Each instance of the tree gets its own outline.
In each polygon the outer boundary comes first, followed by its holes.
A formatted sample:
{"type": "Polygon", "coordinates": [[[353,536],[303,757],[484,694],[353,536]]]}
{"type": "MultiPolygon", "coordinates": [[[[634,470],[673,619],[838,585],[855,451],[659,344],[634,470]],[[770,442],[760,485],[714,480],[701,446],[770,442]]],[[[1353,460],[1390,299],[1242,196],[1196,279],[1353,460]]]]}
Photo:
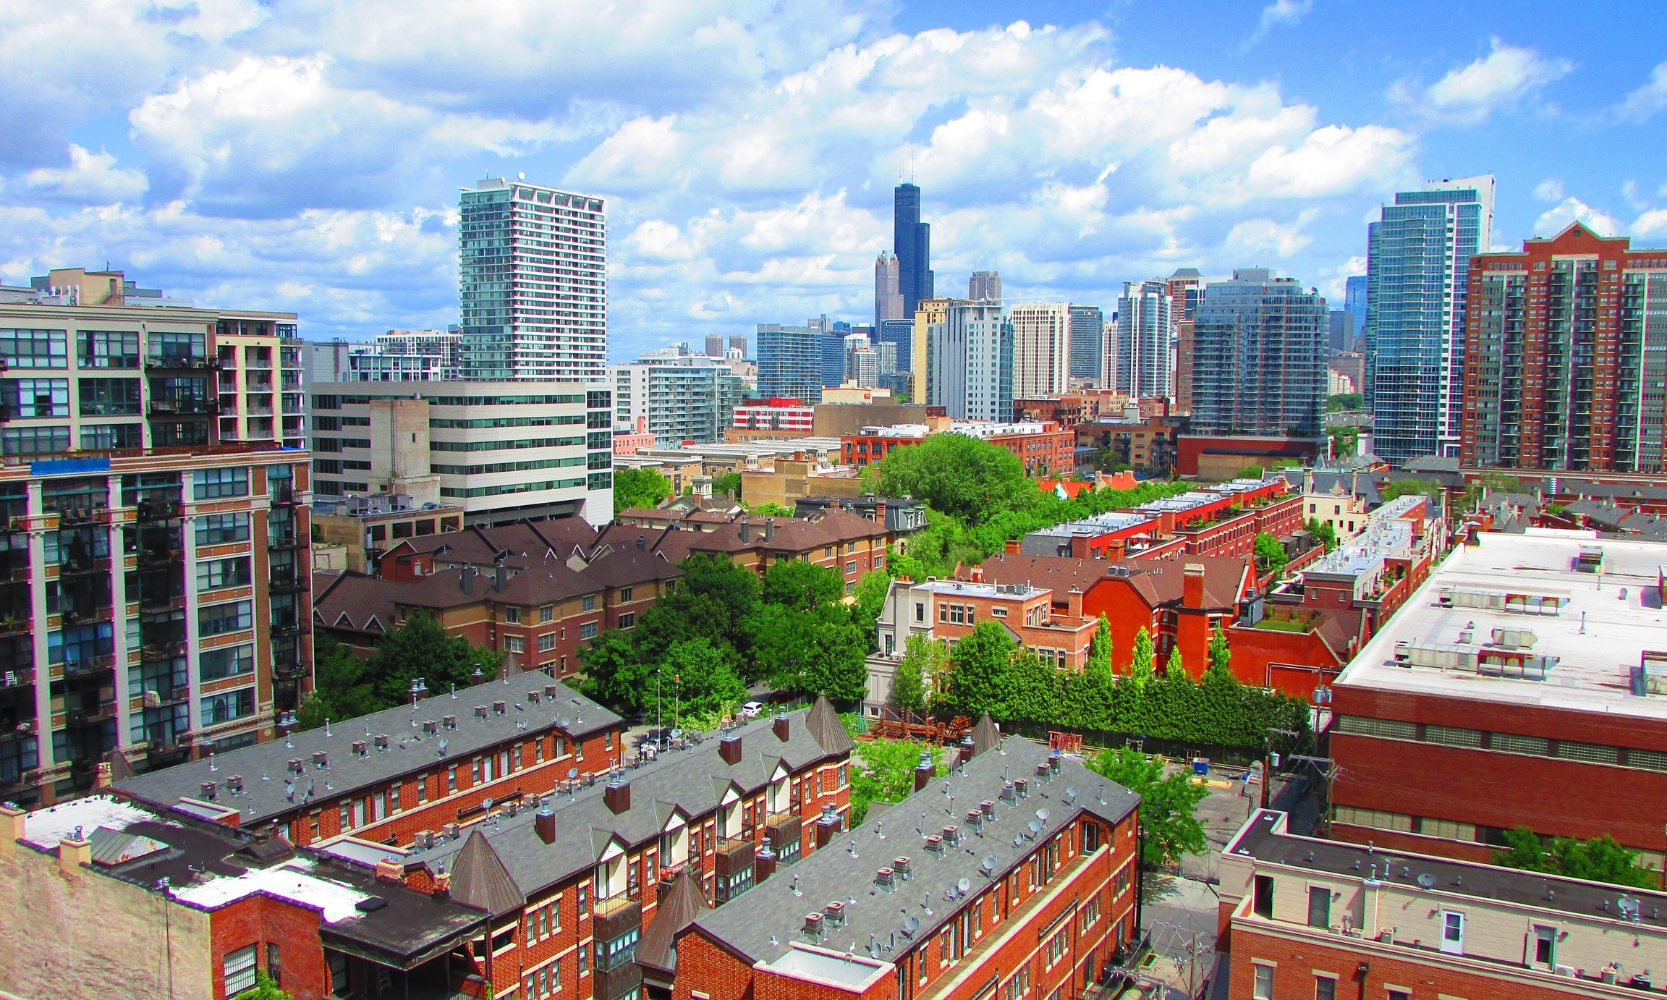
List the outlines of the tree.
{"type": "Polygon", "coordinates": [[[927,680],[936,672],[935,668],[946,655],[943,641],[930,638],[925,633],[913,633],[906,638],[903,654],[899,659],[895,668],[890,699],[894,706],[906,712],[919,713],[925,709],[927,680]]]}
{"type": "Polygon", "coordinates": [[[1204,830],[1194,814],[1196,807],[1207,796],[1207,786],[1191,783],[1185,770],[1166,773],[1161,758],[1148,757],[1133,748],[1124,747],[1101,751],[1086,762],[1089,769],[1141,796],[1139,822],[1142,835],[1142,858],[1151,864],[1177,863],[1184,854],[1203,852],[1206,848],[1204,830]]]}
{"type": "Polygon", "coordinates": [[[890,588],[891,577],[883,571],[871,570],[863,575],[859,580],[854,594],[855,600],[851,610],[854,620],[868,631],[872,641],[876,638],[874,629],[890,588]]]}
{"type": "Polygon", "coordinates": [[[891,497],[910,496],[921,499],[934,509],[975,525],[993,513],[1028,506],[1042,495],[1034,482],[1026,477],[1022,462],[1006,449],[966,435],[943,433],[927,436],[922,443],[892,450],[882,462],[869,466],[865,474],[876,487],[876,495],[891,497]]]}
{"type": "Polygon", "coordinates": [[[877,801],[894,803],[900,801],[913,792],[913,773],[923,753],[929,755],[936,775],[943,755],[943,747],[922,744],[904,740],[877,739],[858,744],[851,779],[851,828],[859,827],[864,822],[871,803],[877,801]]]}
{"type": "Polygon", "coordinates": [[[1014,644],[1001,623],[991,620],[978,623],[970,633],[955,645],[950,655],[949,700],[960,711],[975,718],[987,711],[997,718],[1006,718],[1004,699],[1007,687],[1007,676],[1014,652],[1014,644]]]}
{"type": "Polygon", "coordinates": [[[1243,468],[1238,472],[1236,478],[1247,479],[1262,479],[1264,472],[1264,468],[1260,465],[1251,465],[1243,468]]]}
{"type": "Polygon", "coordinates": [[[1112,683],[1114,672],[1112,665],[1112,642],[1109,622],[1105,613],[1101,612],[1095,634],[1091,639],[1089,653],[1085,667],[1085,672],[1092,675],[1097,673],[1103,675],[1104,683],[1108,685],[1112,683]]]}
{"type": "Polygon", "coordinates": [[[256,986],[235,995],[234,1000],[292,1000],[291,995],[280,988],[274,980],[264,970],[256,970],[256,986]]]}
{"type": "Polygon", "coordinates": [[[1178,643],[1173,649],[1165,668],[1166,674],[1177,675],[1186,673],[1183,658],[1178,643]]]}
{"type": "Polygon", "coordinates": [[[1267,532],[1260,532],[1254,537],[1253,548],[1255,556],[1262,561],[1269,571],[1276,579],[1282,575],[1289,558],[1287,552],[1277,537],[1267,532]]]}
{"type": "Polygon", "coordinates": [[[370,660],[354,656],[349,647],[322,633],[315,638],[314,661],[314,689],[300,707],[297,714],[298,728],[304,730],[322,727],[327,720],[339,721],[391,707],[378,696],[370,660]]]}
{"type": "Polygon", "coordinates": [[[1221,626],[1219,620],[1209,642],[1207,673],[1221,673],[1232,678],[1231,661],[1231,654],[1227,639],[1221,626]]]}
{"type": "Polygon", "coordinates": [[[586,675],[579,688],[588,696],[613,708],[626,716],[634,716],[645,709],[652,697],[654,665],[641,662],[631,633],[611,628],[578,650],[578,657],[586,675]]]}
{"type": "Polygon", "coordinates": [[[1337,394],[1329,396],[1327,402],[1327,412],[1338,412],[1355,411],[1361,409],[1364,401],[1363,393],[1348,393],[1346,394],[1337,394]]]}
{"type": "Polygon", "coordinates": [[[764,603],[782,605],[799,610],[811,609],[823,604],[839,601],[843,595],[843,577],[837,570],[801,561],[777,561],[765,573],[761,593],[764,603]]]}
{"type": "Polygon", "coordinates": [[[1429,477],[1410,476],[1389,482],[1379,488],[1379,494],[1385,502],[1408,494],[1422,493],[1439,502],[1443,492],[1442,484],[1436,479],[1429,477]]]}
{"type": "Polygon", "coordinates": [[[1528,827],[1519,827],[1504,832],[1506,850],[1493,852],[1492,860],[1495,865],[1525,870],[1560,874],[1568,877],[1640,888],[1657,888],[1660,884],[1660,873],[1639,863],[1640,854],[1621,845],[1608,835],[1582,842],[1572,838],[1555,838],[1548,850],[1528,827]]]}
{"type": "Polygon", "coordinates": [[[491,678],[501,666],[503,653],[471,645],[465,638],[448,634],[428,612],[419,610],[410,614],[401,628],[383,639],[373,663],[377,693],[384,705],[397,705],[408,699],[412,680],[421,677],[431,692],[445,691],[451,684],[463,689],[477,682],[476,669],[483,678],[491,678]]]}
{"type": "Polygon", "coordinates": [[[1137,687],[1142,686],[1154,677],[1154,651],[1152,641],[1146,627],[1142,626],[1137,633],[1133,646],[1130,673],[1131,679],[1137,687]]]}
{"type": "Polygon", "coordinates": [[[730,622],[739,622],[755,609],[759,599],[760,587],[757,575],[751,569],[734,564],[728,555],[716,553],[695,553],[685,558],[681,566],[684,576],[678,589],[681,593],[710,596],[724,605],[730,622]]]}
{"type": "Polygon", "coordinates": [[[794,517],[794,509],[774,502],[765,502],[750,508],[749,512],[755,516],[776,517],[794,517]]]}
{"type": "Polygon", "coordinates": [[[732,495],[737,499],[741,499],[741,488],[742,478],[740,472],[731,472],[713,478],[712,488],[714,496],[719,496],[727,494],[732,495]]]}
{"type": "Polygon", "coordinates": [[[646,468],[626,468],[614,470],[614,506],[616,515],[628,508],[654,508],[671,496],[672,485],[669,479],[655,470],[646,468]]]}
{"type": "MultiPolygon", "coordinates": [[[[716,647],[703,637],[672,644],[660,665],[661,679],[658,708],[663,717],[672,717],[676,711],[682,728],[711,729],[727,714],[732,714],[746,698],[747,691],[735,669],[733,651],[725,647],[716,647]]],[[[650,695],[649,706],[652,711],[656,704],[650,695]]]]}
{"type": "Polygon", "coordinates": [[[1310,535],[1324,544],[1327,552],[1333,551],[1337,547],[1338,539],[1334,525],[1328,521],[1321,521],[1316,518],[1310,518],[1305,527],[1310,535]]]}

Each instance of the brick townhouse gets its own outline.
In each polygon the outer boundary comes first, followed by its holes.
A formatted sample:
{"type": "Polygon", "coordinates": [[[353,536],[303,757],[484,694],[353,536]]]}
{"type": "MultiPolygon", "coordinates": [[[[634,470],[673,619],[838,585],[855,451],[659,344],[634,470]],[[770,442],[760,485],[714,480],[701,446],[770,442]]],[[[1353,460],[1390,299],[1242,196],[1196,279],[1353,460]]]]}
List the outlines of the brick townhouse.
{"type": "Polygon", "coordinates": [[[1379,1000],[1561,1000],[1574,997],[1624,999],[1659,991],[1659,970],[1667,964],[1667,933],[1661,925],[1667,894],[1419,854],[1292,835],[1284,812],[1255,810],[1221,854],[1219,951],[1229,952],[1227,996],[1231,1000],[1352,1000],[1363,996],[1379,1000]]]}
{"type": "Polygon", "coordinates": [[[953,751],[949,777],[934,780],[930,764],[916,772],[915,792],[884,815],[801,863],[787,879],[782,872],[752,891],[745,905],[699,913],[676,939],[676,970],[671,1000],[995,1000],[1076,996],[1121,958],[1135,932],[1137,797],[1037,745],[1010,739],[1001,747],[986,718],[981,737],[953,751]]]}

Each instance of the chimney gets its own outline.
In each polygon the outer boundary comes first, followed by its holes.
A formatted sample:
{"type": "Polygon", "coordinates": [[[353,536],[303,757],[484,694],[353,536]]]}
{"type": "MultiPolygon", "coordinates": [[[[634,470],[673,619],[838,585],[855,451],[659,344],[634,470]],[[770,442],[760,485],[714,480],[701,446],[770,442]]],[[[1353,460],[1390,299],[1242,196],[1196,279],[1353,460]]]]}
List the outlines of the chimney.
{"type": "Polygon", "coordinates": [[[390,859],[382,859],[375,866],[375,876],[378,881],[403,882],[403,866],[400,862],[390,859]]]}
{"type": "Polygon", "coordinates": [[[932,763],[930,752],[923,751],[913,774],[913,790],[917,792],[925,788],[935,774],[935,769],[932,763]]]}
{"type": "Polygon", "coordinates": [[[646,434],[646,417],[640,416],[637,419],[637,434],[646,434]]]}
{"type": "Polygon", "coordinates": [[[619,814],[630,810],[630,783],[621,776],[615,776],[604,788],[604,801],[612,813],[619,814]]]}
{"type": "Polygon", "coordinates": [[[831,803],[822,805],[823,811],[817,822],[815,840],[817,848],[825,847],[839,831],[841,826],[841,818],[835,811],[834,807],[831,803]]]}
{"type": "Polygon", "coordinates": [[[775,525],[774,524],[774,518],[767,518],[764,523],[762,539],[767,542],[773,539],[775,525]]]}
{"type": "Polygon", "coordinates": [[[111,774],[111,767],[109,761],[101,761],[97,766],[94,789],[99,790],[108,789],[112,783],[111,774]]]}
{"type": "Polygon", "coordinates": [[[547,802],[542,802],[535,814],[534,821],[535,831],[540,840],[547,845],[552,844],[555,838],[556,826],[555,814],[551,805],[547,802]]]}
{"type": "Polygon", "coordinates": [[[465,565],[460,572],[459,579],[460,592],[465,595],[471,595],[473,580],[476,572],[473,566],[469,565],[465,565]]]}
{"type": "Polygon", "coordinates": [[[742,759],[742,738],[738,735],[731,734],[722,738],[719,747],[720,757],[729,765],[733,766],[739,764],[742,759]]]}
{"type": "Polygon", "coordinates": [[[1008,554],[1021,554],[1021,542],[1017,539],[1010,539],[1005,542],[1004,552],[1008,554]]]}
{"type": "Polygon", "coordinates": [[[755,884],[764,881],[774,872],[776,864],[776,854],[769,845],[765,843],[755,854],[754,880],[755,884]]]}
{"type": "Polygon", "coordinates": [[[747,544],[751,542],[751,523],[745,519],[740,520],[739,533],[740,540],[743,544],[747,544]]]}
{"type": "Polygon", "coordinates": [[[433,894],[435,898],[442,899],[449,898],[449,886],[451,878],[451,873],[442,871],[434,876],[433,885],[434,885],[433,894]]]}
{"type": "Polygon", "coordinates": [[[1314,477],[1312,468],[1305,468],[1303,473],[1302,488],[1304,494],[1312,494],[1314,491],[1314,477]]]}
{"type": "Polygon", "coordinates": [[[9,855],[15,851],[16,843],[24,834],[26,811],[9,804],[2,804],[0,808],[0,855],[9,855]]]}
{"type": "Polygon", "coordinates": [[[970,574],[970,582],[979,583],[983,582],[983,576],[982,565],[971,567],[970,574]]]}
{"type": "Polygon", "coordinates": [[[501,557],[495,564],[495,579],[494,590],[499,593],[502,592],[507,581],[507,569],[501,557]]]}
{"type": "MultiPolygon", "coordinates": [[[[66,874],[71,875],[79,874],[82,866],[91,865],[91,850],[90,841],[77,837],[65,837],[59,841],[59,861],[61,870],[66,874]]],[[[82,828],[78,826],[75,830],[76,836],[81,833],[82,828]]]]}
{"type": "Polygon", "coordinates": [[[1085,559],[1091,557],[1090,539],[1087,535],[1073,533],[1071,537],[1070,558],[1085,559]]]}
{"type": "Polygon", "coordinates": [[[788,716],[784,713],[778,713],[773,720],[772,729],[777,739],[782,742],[787,742],[790,734],[790,721],[788,716]]]}
{"type": "Polygon", "coordinates": [[[1186,563],[1184,569],[1183,608],[1198,609],[1204,607],[1205,583],[1205,568],[1202,564],[1192,563],[1186,563]]]}
{"type": "Polygon", "coordinates": [[[1083,615],[1083,593],[1073,584],[1067,593],[1067,612],[1069,616],[1080,619],[1083,615]]]}

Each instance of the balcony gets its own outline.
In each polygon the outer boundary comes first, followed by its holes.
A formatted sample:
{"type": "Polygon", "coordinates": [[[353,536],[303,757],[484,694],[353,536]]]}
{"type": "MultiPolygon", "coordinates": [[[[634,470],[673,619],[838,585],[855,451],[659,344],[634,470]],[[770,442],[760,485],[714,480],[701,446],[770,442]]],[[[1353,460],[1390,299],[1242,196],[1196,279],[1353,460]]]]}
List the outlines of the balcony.
{"type": "Polygon", "coordinates": [[[111,618],[112,610],[110,605],[98,606],[90,603],[84,604],[79,603],[63,609],[59,612],[63,627],[71,627],[99,622],[108,622],[111,618]]]}
{"type": "Polygon", "coordinates": [[[281,483],[269,486],[270,502],[272,506],[293,506],[299,503],[296,492],[290,483],[281,483]]]}
{"type": "Polygon", "coordinates": [[[36,672],[31,666],[25,668],[0,670],[0,691],[20,689],[35,684],[36,672]]]}
{"type": "Polygon", "coordinates": [[[153,662],[164,661],[186,656],[189,650],[188,643],[182,640],[146,643],[141,648],[141,656],[143,660],[153,662]]]}
{"type": "Polygon", "coordinates": [[[137,561],[139,566],[164,566],[179,563],[183,560],[183,549],[141,547],[137,554],[137,561]]]}
{"type": "Polygon", "coordinates": [[[628,890],[596,901],[593,910],[594,919],[598,921],[606,921],[610,926],[605,930],[599,926],[595,931],[595,936],[598,940],[616,937],[625,930],[630,923],[640,924],[640,902],[636,897],[641,893],[628,890]],[[636,916],[634,921],[630,919],[632,915],[636,916]],[[614,928],[619,928],[617,934],[614,928]]]}
{"type": "Polygon", "coordinates": [[[215,415],[221,410],[218,400],[187,398],[189,399],[152,399],[147,406],[147,415],[152,417],[203,416],[215,415]]]}
{"type": "Polygon", "coordinates": [[[147,371],[165,371],[210,370],[219,368],[220,362],[217,357],[191,354],[176,354],[174,355],[150,355],[145,358],[145,367],[147,371]]]}
{"type": "Polygon", "coordinates": [[[83,557],[66,558],[59,566],[59,574],[60,578],[85,576],[109,572],[111,568],[111,561],[109,557],[83,557]]]}
{"type": "Polygon", "coordinates": [[[306,548],[308,544],[298,532],[271,532],[269,536],[268,545],[269,550],[281,550],[306,548]]]}
{"type": "Polygon", "coordinates": [[[99,726],[113,718],[115,714],[115,704],[99,705],[96,709],[77,709],[68,711],[65,718],[66,726],[70,728],[83,728],[99,726]]]}
{"type": "Polygon", "coordinates": [[[115,658],[113,653],[107,653],[80,657],[74,660],[66,660],[63,665],[65,678],[81,676],[105,670],[111,669],[114,665],[115,658]]]}
{"type": "Polygon", "coordinates": [[[294,566],[272,567],[269,585],[269,593],[276,594],[298,593],[307,588],[307,583],[294,566]]]}
{"type": "Polygon", "coordinates": [[[67,525],[101,523],[107,520],[109,511],[106,502],[89,501],[80,503],[60,503],[55,508],[47,508],[45,513],[58,513],[60,526],[67,525]]]}
{"type": "Polygon", "coordinates": [[[140,522],[163,521],[179,518],[182,514],[181,505],[177,500],[161,499],[148,499],[139,501],[137,505],[137,518],[140,522]]]}

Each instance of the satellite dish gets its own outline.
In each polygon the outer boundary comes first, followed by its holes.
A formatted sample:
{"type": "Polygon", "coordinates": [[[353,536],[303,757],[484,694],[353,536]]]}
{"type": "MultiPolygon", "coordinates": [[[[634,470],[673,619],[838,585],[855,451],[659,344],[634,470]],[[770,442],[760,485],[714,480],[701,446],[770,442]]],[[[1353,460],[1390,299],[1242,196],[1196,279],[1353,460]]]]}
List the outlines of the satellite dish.
{"type": "Polygon", "coordinates": [[[964,895],[969,891],[971,884],[969,879],[963,877],[957,881],[957,888],[960,894],[964,895]]]}
{"type": "Polygon", "coordinates": [[[559,723],[562,729],[569,729],[571,725],[571,719],[568,717],[562,717],[559,723]]]}
{"type": "Polygon", "coordinates": [[[483,807],[489,811],[493,805],[493,799],[490,797],[486,797],[483,801],[483,807]]]}
{"type": "Polygon", "coordinates": [[[1432,888],[1436,882],[1434,874],[1424,873],[1417,876],[1417,881],[1420,886],[1426,889],[1432,888]]]}
{"type": "Polygon", "coordinates": [[[1067,787],[1064,798],[1067,804],[1072,804],[1079,794],[1078,790],[1075,786],[1067,787]]]}
{"type": "Polygon", "coordinates": [[[574,767],[570,767],[567,772],[567,776],[569,779],[573,779],[577,777],[578,773],[577,769],[574,767]]]}
{"type": "Polygon", "coordinates": [[[921,922],[919,918],[911,915],[905,919],[903,926],[905,935],[912,935],[919,927],[921,922]]]}
{"type": "Polygon", "coordinates": [[[1021,847],[1023,843],[1023,838],[1022,834],[1016,834],[1014,840],[1014,847],[1021,847]]]}
{"type": "Polygon", "coordinates": [[[1035,814],[1038,820],[1044,822],[1050,817],[1050,811],[1046,808],[1042,808],[1037,810],[1035,814]]]}
{"type": "Polygon", "coordinates": [[[1042,829],[1042,825],[1039,821],[1033,820],[1026,825],[1032,834],[1038,833],[1042,829]]]}
{"type": "Polygon", "coordinates": [[[439,742],[439,748],[443,753],[449,746],[449,740],[443,737],[439,742]]]}
{"type": "Polygon", "coordinates": [[[982,869],[987,872],[993,871],[998,863],[998,859],[996,855],[992,854],[985,857],[981,864],[982,869]]]}

